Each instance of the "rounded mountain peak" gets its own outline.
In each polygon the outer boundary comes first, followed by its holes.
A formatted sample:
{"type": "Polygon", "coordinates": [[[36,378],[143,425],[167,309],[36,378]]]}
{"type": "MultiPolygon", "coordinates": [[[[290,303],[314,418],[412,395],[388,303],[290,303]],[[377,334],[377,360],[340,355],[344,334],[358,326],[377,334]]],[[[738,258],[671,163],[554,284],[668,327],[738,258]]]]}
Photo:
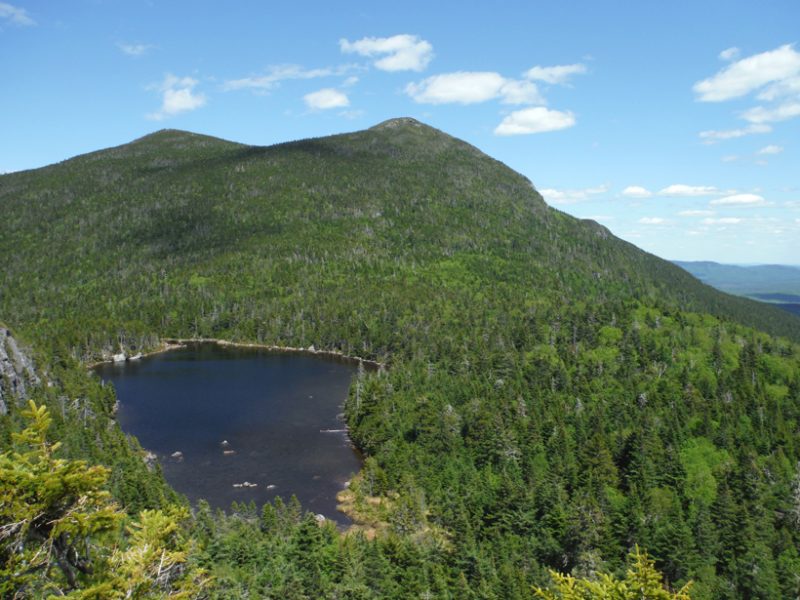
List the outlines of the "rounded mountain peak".
{"type": "Polygon", "coordinates": [[[373,130],[383,130],[407,127],[428,127],[423,123],[411,117],[400,117],[394,118],[382,122],[370,128],[373,130]]]}

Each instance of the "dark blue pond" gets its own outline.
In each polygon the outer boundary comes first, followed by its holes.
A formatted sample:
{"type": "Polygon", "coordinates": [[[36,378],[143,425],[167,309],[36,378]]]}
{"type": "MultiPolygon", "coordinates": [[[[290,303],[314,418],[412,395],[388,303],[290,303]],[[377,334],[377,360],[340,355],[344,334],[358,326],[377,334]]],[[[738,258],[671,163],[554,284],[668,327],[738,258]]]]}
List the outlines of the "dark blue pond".
{"type": "Polygon", "coordinates": [[[114,384],[120,404],[118,418],[123,430],[136,436],[144,448],[156,454],[168,482],[193,502],[204,497],[214,507],[229,508],[231,501],[263,503],[279,495],[286,500],[295,493],[305,509],[348,524],[349,520],[336,510],[336,494],[360,467],[360,457],[351,446],[340,414],[356,367],[348,363],[320,357],[200,344],[127,363],[103,365],[96,370],[102,378],[114,384]]]}

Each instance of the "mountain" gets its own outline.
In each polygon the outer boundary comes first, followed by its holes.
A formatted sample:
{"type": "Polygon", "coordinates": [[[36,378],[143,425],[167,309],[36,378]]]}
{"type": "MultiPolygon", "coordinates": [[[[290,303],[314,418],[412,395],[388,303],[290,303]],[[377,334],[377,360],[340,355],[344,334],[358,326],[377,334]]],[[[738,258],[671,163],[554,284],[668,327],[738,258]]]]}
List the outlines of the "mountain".
{"type": "Polygon", "coordinates": [[[20,293],[3,297],[2,309],[20,324],[35,323],[46,328],[48,339],[62,339],[74,353],[89,353],[118,344],[141,346],[148,336],[186,333],[357,345],[370,356],[388,356],[398,344],[388,339],[374,339],[350,314],[383,315],[389,306],[419,311],[413,298],[436,291],[436,280],[456,275],[482,288],[494,286],[494,278],[533,286],[568,303],[580,302],[589,289],[599,288],[607,296],[648,298],[667,306],[732,318],[772,333],[800,340],[800,325],[775,309],[722,295],[700,285],[681,270],[618,239],[594,222],[576,220],[547,206],[528,180],[470,146],[411,119],[396,119],[361,132],[266,147],[250,147],[180,131],[162,131],[123,146],[83,156],[43,169],[0,177],[0,199],[6,216],[0,225],[4,283],[20,293]],[[288,303],[293,320],[303,313],[302,324],[255,319],[255,314],[281,314],[288,303]],[[331,322],[348,321],[347,325],[328,331],[331,322]],[[139,337],[117,340],[120,323],[125,335],[139,337]]]}
{"type": "MultiPolygon", "coordinates": [[[[40,353],[38,361],[60,374],[44,400],[59,411],[58,386],[69,385],[108,408],[110,392],[78,371],[83,364],[117,353],[155,349],[165,337],[205,337],[342,351],[389,364],[388,371],[362,374],[344,407],[352,438],[368,458],[352,489],[356,516],[376,539],[322,533],[281,506],[265,509],[260,530],[256,510],[238,506],[231,517],[198,515],[203,564],[218,575],[221,595],[331,597],[357,588],[361,597],[529,597],[531,586],[547,583],[547,567],[580,574],[624,571],[625,556],[634,543],[648,550],[671,585],[695,579],[695,598],[796,595],[800,534],[796,526],[800,407],[800,320],[772,306],[715,291],[680,268],[615,237],[603,226],[550,209],[529,180],[471,146],[411,118],[387,121],[365,131],[258,148],[171,129],[41,169],[0,176],[0,316],[40,353]]],[[[155,482],[140,496],[120,474],[114,492],[136,506],[167,501],[155,482]]],[[[66,448],[77,455],[88,448],[83,437],[66,448]]]]}

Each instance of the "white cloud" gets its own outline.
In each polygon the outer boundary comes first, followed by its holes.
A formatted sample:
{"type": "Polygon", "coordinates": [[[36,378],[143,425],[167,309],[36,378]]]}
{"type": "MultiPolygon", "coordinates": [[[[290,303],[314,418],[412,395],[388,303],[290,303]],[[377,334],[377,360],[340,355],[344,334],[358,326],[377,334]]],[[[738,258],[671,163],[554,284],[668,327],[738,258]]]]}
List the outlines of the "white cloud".
{"type": "Polygon", "coordinates": [[[759,124],[770,122],[781,121],[800,116],[800,101],[794,102],[790,101],[782,104],[774,108],[766,108],[759,106],[750,109],[741,114],[742,118],[752,123],[759,124]]]}
{"type": "Polygon", "coordinates": [[[594,196],[603,194],[609,191],[609,185],[601,185],[599,186],[581,189],[567,189],[561,190],[553,188],[546,188],[538,190],[548,203],[553,204],[572,204],[589,200],[594,196]]]}
{"type": "Polygon", "coordinates": [[[455,72],[429,77],[417,83],[409,83],[404,90],[416,103],[435,104],[455,103],[466,104],[479,103],[498,98],[507,104],[544,103],[534,83],[507,79],[495,72],[455,72]]]}
{"type": "Polygon", "coordinates": [[[639,186],[628,186],[622,191],[622,195],[627,197],[636,198],[647,198],[653,196],[652,192],[643,187],[639,186]]]}
{"type": "Polygon", "coordinates": [[[734,217],[723,217],[721,218],[707,218],[702,221],[703,224],[708,225],[716,225],[739,224],[744,220],[742,218],[734,217]]]}
{"type": "Polygon", "coordinates": [[[351,76],[347,78],[342,83],[343,88],[344,87],[350,87],[354,85],[359,82],[359,77],[357,76],[351,76]]]}
{"type": "Polygon", "coordinates": [[[668,222],[666,219],[659,217],[643,217],[638,220],[639,224],[652,225],[658,225],[665,224],[668,222]]]}
{"type": "Polygon", "coordinates": [[[22,26],[31,26],[36,25],[36,22],[30,17],[25,9],[17,7],[7,3],[0,2],[0,19],[5,19],[15,25],[22,26]]]}
{"type": "Polygon", "coordinates": [[[540,94],[536,85],[528,81],[510,80],[506,80],[500,89],[500,94],[502,103],[515,105],[522,104],[544,104],[545,102],[540,94]]]}
{"type": "Polygon", "coordinates": [[[726,155],[721,158],[721,161],[727,163],[734,162],[740,159],[738,155],[726,155]]]}
{"type": "Polygon", "coordinates": [[[587,70],[585,65],[579,63],[577,64],[552,66],[550,67],[534,66],[525,73],[526,78],[551,84],[562,84],[566,83],[570,76],[577,74],[584,74],[587,70]]]}
{"type": "Polygon", "coordinates": [[[800,95],[800,76],[796,76],[779,81],[767,87],[757,95],[757,99],[764,101],[773,101],[787,96],[800,95]]]}
{"type": "Polygon", "coordinates": [[[349,106],[349,100],[347,95],[338,90],[331,88],[325,88],[305,95],[303,98],[307,106],[313,110],[323,110],[335,108],[341,108],[349,106]]]}
{"type": "Polygon", "coordinates": [[[402,34],[386,38],[366,37],[350,43],[347,39],[341,39],[339,43],[341,51],[345,53],[355,53],[369,58],[380,57],[373,63],[376,68],[386,71],[421,71],[425,69],[434,56],[432,44],[414,35],[402,34]]]}
{"type": "Polygon", "coordinates": [[[199,81],[190,77],[180,78],[168,73],[163,82],[148,88],[162,93],[162,106],[158,111],[145,115],[150,120],[161,120],[202,107],[206,104],[206,97],[203,93],[197,94],[193,91],[199,81]]]}
{"type": "MultiPolygon", "coordinates": [[[[273,65],[268,67],[265,74],[225,81],[222,87],[223,91],[232,91],[244,89],[250,89],[260,91],[267,91],[275,88],[284,80],[306,80],[324,77],[341,76],[356,69],[355,65],[349,64],[328,68],[307,69],[299,65],[289,64],[283,65],[273,65]]],[[[344,81],[346,85],[351,85],[358,80],[351,77],[344,81]]]]}
{"type": "Polygon", "coordinates": [[[659,191],[658,195],[662,196],[683,197],[692,197],[714,195],[718,194],[719,190],[713,186],[694,186],[682,184],[673,184],[659,191]]]}
{"type": "Polygon", "coordinates": [[[705,140],[705,143],[712,144],[722,140],[734,139],[754,134],[760,134],[772,132],[772,126],[761,124],[754,124],[743,128],[728,130],[711,130],[700,132],[699,137],[705,140]]]}
{"type": "Polygon", "coordinates": [[[678,212],[678,215],[681,216],[690,217],[709,216],[714,214],[714,212],[709,210],[686,210],[678,212]]]}
{"type": "Polygon", "coordinates": [[[150,44],[143,44],[139,43],[135,44],[118,43],[117,46],[123,53],[129,56],[136,57],[142,56],[146,54],[150,50],[154,48],[154,46],[150,44]]]}
{"type": "Polygon", "coordinates": [[[735,194],[716,199],[711,201],[710,204],[714,206],[753,206],[764,205],[766,202],[762,196],[755,194],[744,193],[746,194],[735,194]]]}
{"type": "Polygon", "coordinates": [[[751,56],[734,62],[711,77],[696,83],[693,88],[700,101],[711,102],[723,101],[743,96],[767,84],[783,80],[798,75],[800,71],[800,53],[796,52],[792,45],[787,44],[774,50],[751,56]]]}
{"type": "Polygon", "coordinates": [[[719,57],[721,60],[728,61],[732,60],[738,57],[740,53],[739,48],[735,47],[730,47],[720,52],[719,57]]]}
{"type": "Polygon", "coordinates": [[[495,135],[509,135],[532,134],[569,128],[575,125],[576,121],[573,112],[553,110],[542,107],[534,107],[515,111],[505,117],[501,123],[494,130],[495,135]]]}
{"type": "Polygon", "coordinates": [[[767,145],[759,150],[756,154],[763,155],[775,155],[781,153],[784,149],[783,147],[775,145],[767,145]]]}

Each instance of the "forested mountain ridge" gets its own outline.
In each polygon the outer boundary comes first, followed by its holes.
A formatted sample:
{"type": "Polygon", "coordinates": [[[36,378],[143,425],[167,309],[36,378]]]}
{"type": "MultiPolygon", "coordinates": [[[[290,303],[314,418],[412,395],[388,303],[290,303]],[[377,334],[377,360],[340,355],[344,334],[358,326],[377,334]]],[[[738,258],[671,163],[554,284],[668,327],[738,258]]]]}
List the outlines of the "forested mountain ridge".
{"type": "MultiPolygon", "coordinates": [[[[255,321],[244,306],[208,306],[201,318],[192,311],[172,319],[163,301],[173,295],[195,306],[213,304],[214,289],[230,288],[216,270],[224,258],[263,261],[279,256],[276,267],[293,264],[316,280],[323,271],[344,272],[391,261],[391,272],[375,273],[375,278],[413,293],[415,286],[429,282],[414,272],[422,263],[437,276],[460,269],[481,280],[486,261],[492,276],[509,268],[527,268],[540,289],[558,289],[567,303],[583,295],[589,287],[651,298],[671,307],[705,312],[740,321],[778,335],[800,340],[800,324],[775,309],[720,294],[701,285],[680,269],[611,236],[604,228],[548,209],[529,181],[468,145],[413,120],[397,119],[362,132],[266,147],[249,147],[180,131],[162,131],[118,148],[86,155],[43,169],[0,177],[0,200],[4,209],[0,250],[8,259],[1,274],[9,287],[27,291],[4,299],[3,309],[21,323],[42,321],[78,353],[98,351],[101,340],[74,339],[58,325],[64,318],[74,328],[76,316],[91,316],[92,323],[80,328],[82,337],[98,330],[102,320],[129,322],[128,333],[179,335],[186,332],[185,319],[197,319],[193,333],[236,332],[238,322],[255,321]],[[155,274],[187,269],[184,281],[159,280],[155,274]],[[105,286],[111,283],[119,294],[109,307],[105,286]]],[[[245,337],[308,339],[311,344],[327,337],[306,331],[316,309],[296,307],[304,316],[303,332],[295,332],[291,324],[240,332],[245,337]]],[[[393,348],[353,332],[369,354],[384,357],[393,348]]],[[[238,281],[237,292],[266,283],[273,298],[280,283],[238,281]]],[[[109,331],[104,345],[116,345],[116,331],[109,331]]],[[[319,282],[329,288],[334,281],[319,282]]]]}
{"type": "MultiPolygon", "coordinates": [[[[43,364],[54,364],[56,385],[79,386],[110,412],[112,393],[77,372],[76,361],[154,347],[165,337],[209,337],[336,350],[390,363],[389,372],[367,373],[354,382],[345,410],[353,438],[369,457],[353,489],[356,505],[369,506],[368,496],[388,499],[378,518],[387,534],[372,542],[355,535],[342,539],[303,520],[296,509],[239,507],[233,517],[198,514],[199,560],[217,576],[219,597],[242,595],[273,597],[382,597],[525,598],[547,581],[546,567],[582,575],[623,571],[627,552],[637,543],[651,553],[672,586],[694,579],[695,598],[777,597],[799,593],[800,453],[800,326],[797,319],[769,306],[723,294],[702,284],[681,269],[615,238],[604,227],[550,209],[528,180],[473,147],[413,120],[398,118],[362,132],[253,148],[185,132],[163,131],[114,149],[84,155],[47,168],[0,176],[0,315],[41,351],[43,364]]],[[[143,497],[122,489],[133,504],[164,503],[155,483],[143,497]]],[[[57,393],[43,398],[57,410],[57,393]]]]}

